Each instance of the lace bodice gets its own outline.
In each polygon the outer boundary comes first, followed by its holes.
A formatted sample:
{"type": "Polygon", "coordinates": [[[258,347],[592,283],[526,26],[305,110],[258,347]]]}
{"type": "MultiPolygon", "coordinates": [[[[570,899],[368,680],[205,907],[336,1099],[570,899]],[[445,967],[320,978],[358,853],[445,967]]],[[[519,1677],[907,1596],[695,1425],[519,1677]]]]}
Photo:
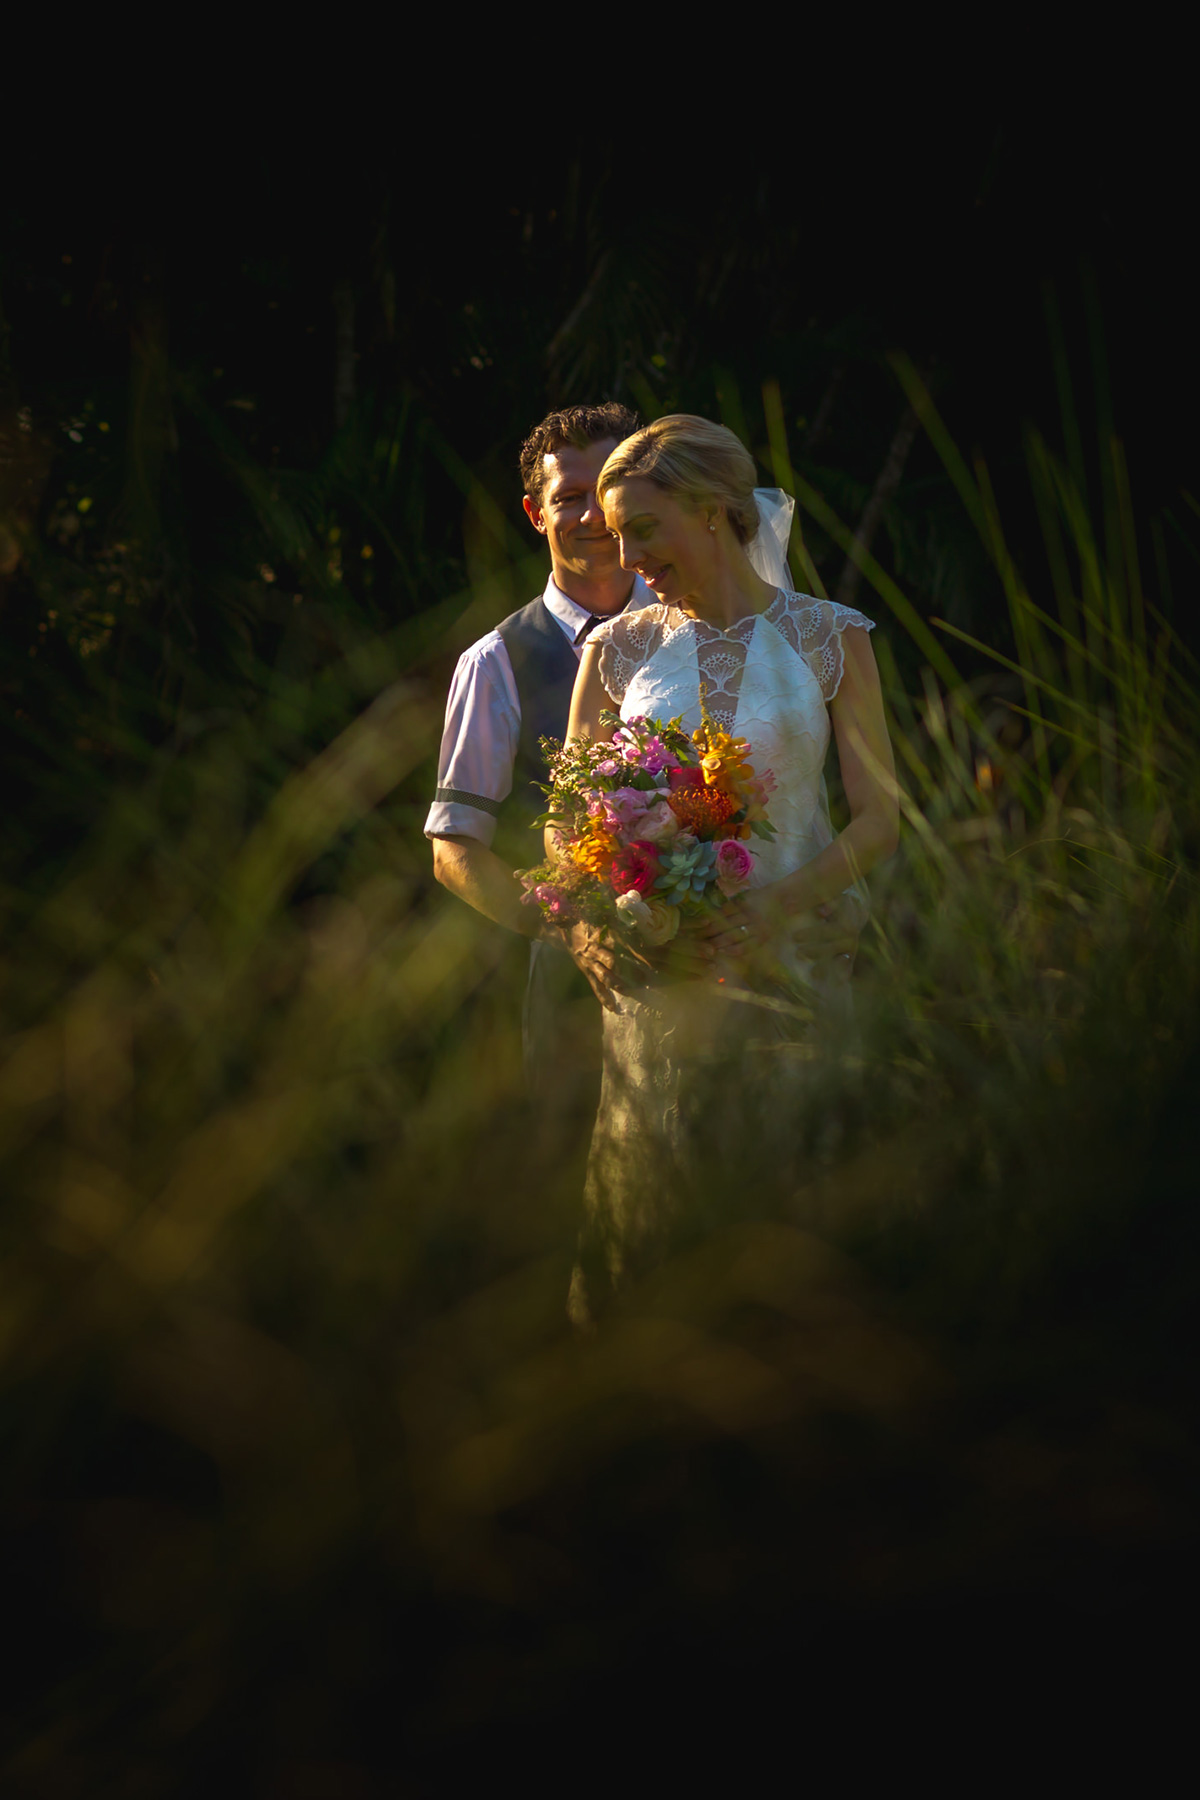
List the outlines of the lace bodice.
{"type": "Polygon", "coordinates": [[[663,604],[653,604],[604,623],[593,631],[591,641],[601,646],[600,669],[605,687],[625,718],[646,715],[667,719],[680,716],[688,732],[700,725],[700,682],[704,681],[706,706],[716,724],[747,739],[756,771],[772,770],[778,785],[768,809],[778,834],[772,842],[756,843],[756,886],[778,879],[815,857],[832,839],[822,775],[830,734],[827,706],[840,687],[844,665],[842,635],[847,628],[873,629],[873,622],[853,609],[781,589],[764,613],[743,618],[724,631],[663,604]]]}

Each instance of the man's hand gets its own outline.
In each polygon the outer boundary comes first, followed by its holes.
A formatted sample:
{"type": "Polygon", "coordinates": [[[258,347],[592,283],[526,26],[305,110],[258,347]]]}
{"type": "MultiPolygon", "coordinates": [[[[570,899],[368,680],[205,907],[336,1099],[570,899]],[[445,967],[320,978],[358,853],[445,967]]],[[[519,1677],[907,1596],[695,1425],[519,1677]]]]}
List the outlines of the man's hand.
{"type": "Polygon", "coordinates": [[[630,986],[622,961],[642,964],[649,973],[651,966],[647,959],[631,946],[623,944],[618,947],[609,933],[591,924],[581,921],[569,927],[546,926],[542,934],[547,940],[562,943],[584,975],[601,1005],[608,1011],[619,1011],[615,997],[630,986]]]}

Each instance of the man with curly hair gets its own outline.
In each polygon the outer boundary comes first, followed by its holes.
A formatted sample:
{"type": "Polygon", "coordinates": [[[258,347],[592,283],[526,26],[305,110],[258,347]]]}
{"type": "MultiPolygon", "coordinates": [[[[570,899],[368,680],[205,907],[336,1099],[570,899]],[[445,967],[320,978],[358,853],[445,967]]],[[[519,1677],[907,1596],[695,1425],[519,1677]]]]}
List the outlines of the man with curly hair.
{"type": "MultiPolygon", "coordinates": [[[[452,679],[439,763],[437,792],[425,824],[439,882],[487,917],[533,941],[525,1013],[526,1067],[535,1092],[564,1075],[561,1019],[573,988],[587,995],[563,950],[568,951],[602,1005],[609,1006],[620,977],[612,948],[594,928],[581,923],[564,932],[546,922],[537,908],[524,905],[512,868],[541,860],[541,845],[527,827],[547,803],[536,783],[548,779],[539,738],[564,738],[577,667],[587,635],[601,620],[654,599],[641,578],[621,569],[618,545],[609,532],[595,494],[595,481],[610,452],[639,426],[635,415],[619,403],[575,406],[551,413],[532,430],[520,453],[526,515],[549,547],[551,569],[543,592],[462,653],[452,679]]],[[[593,1035],[597,1020],[587,1008],[593,1035]]]]}

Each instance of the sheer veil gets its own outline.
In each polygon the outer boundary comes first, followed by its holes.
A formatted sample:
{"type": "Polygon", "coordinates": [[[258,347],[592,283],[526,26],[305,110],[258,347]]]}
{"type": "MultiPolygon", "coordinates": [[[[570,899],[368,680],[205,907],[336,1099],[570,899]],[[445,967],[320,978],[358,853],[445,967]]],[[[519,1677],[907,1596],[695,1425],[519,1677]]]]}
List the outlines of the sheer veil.
{"type": "Polygon", "coordinates": [[[795,504],[793,498],[777,488],[753,490],[759,518],[759,530],[746,548],[749,560],[758,574],[771,585],[791,592],[793,583],[787,560],[787,550],[795,504]]]}
{"type": "MultiPolygon", "coordinates": [[[[758,574],[771,585],[789,592],[794,588],[787,560],[787,549],[794,511],[795,501],[779,488],[753,490],[759,517],[759,531],[747,547],[748,558],[758,574]]],[[[870,901],[865,882],[860,879],[846,890],[846,898],[852,898],[859,908],[859,929],[870,915],[870,901]]],[[[826,780],[822,774],[820,786],[820,806],[828,822],[829,812],[826,780]]]]}

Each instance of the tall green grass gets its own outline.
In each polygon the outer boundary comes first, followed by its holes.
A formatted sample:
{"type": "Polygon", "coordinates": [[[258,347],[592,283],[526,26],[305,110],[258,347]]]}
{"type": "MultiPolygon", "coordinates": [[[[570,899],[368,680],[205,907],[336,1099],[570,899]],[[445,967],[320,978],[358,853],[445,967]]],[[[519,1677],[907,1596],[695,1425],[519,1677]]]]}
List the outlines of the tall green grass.
{"type": "MultiPolygon", "coordinates": [[[[1119,442],[1100,445],[1105,508],[1091,512],[1075,475],[1031,432],[1027,466],[1047,552],[1037,571],[1014,566],[984,466],[967,467],[910,367],[896,367],[1004,584],[1009,650],[921,616],[876,560],[863,556],[902,786],[904,846],[876,879],[856,977],[857,1034],[813,1064],[806,1164],[783,1209],[761,1209],[668,1267],[594,1340],[572,1338],[563,1310],[587,1121],[570,1147],[546,1145],[522,1100],[518,1032],[521,956],[431,885],[420,825],[441,716],[436,635],[356,644],[313,690],[281,683],[262,712],[152,762],[142,786],[119,793],[52,897],[33,908],[9,895],[0,1098],[4,1188],[0,1401],[18,1559],[34,1573],[20,1615],[25,1667],[8,1691],[10,1778],[81,1769],[95,1792],[135,1749],[148,1792],[166,1792],[185,1763],[199,1790],[249,1742],[254,1767],[402,1768],[474,1731],[547,1721],[673,1643],[755,1663],[791,1611],[898,1621],[927,1603],[997,1614],[1014,1591],[1087,1612],[1116,1565],[1143,1573],[1186,1532],[1196,1238],[1190,1133],[1199,949],[1195,668],[1146,580],[1119,442]],[[250,801],[316,705],[344,723],[327,748],[250,801]],[[893,646],[907,632],[925,667],[907,692],[893,646]]],[[[853,556],[856,542],[816,489],[788,470],[803,511],[853,556]]],[[[466,641],[514,588],[508,566],[454,627],[466,641]]]]}

